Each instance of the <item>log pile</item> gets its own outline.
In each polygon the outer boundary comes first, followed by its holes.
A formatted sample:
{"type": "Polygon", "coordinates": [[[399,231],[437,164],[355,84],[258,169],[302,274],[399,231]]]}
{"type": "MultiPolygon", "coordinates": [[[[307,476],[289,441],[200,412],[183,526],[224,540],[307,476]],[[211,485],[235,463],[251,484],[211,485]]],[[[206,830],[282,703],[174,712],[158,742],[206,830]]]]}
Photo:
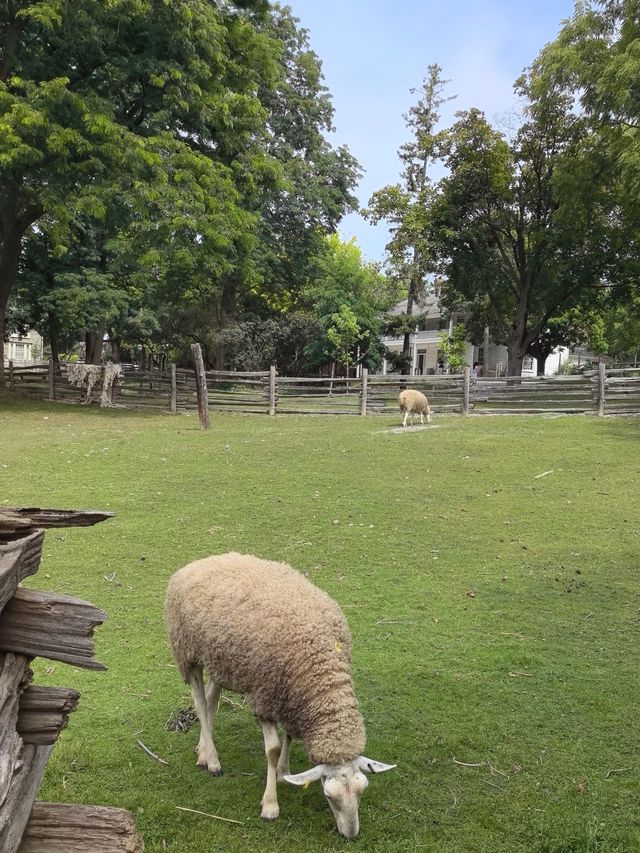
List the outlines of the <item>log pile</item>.
{"type": "Polygon", "coordinates": [[[78,702],[79,694],[73,689],[32,685],[31,659],[38,656],[86,668],[104,670],[105,666],[93,659],[93,632],[106,615],[89,603],[73,598],[19,587],[20,581],[37,571],[41,558],[45,527],[90,526],[113,515],[105,512],[44,510],[37,508],[0,508],[0,853],[139,853],[144,847],[136,833],[132,816],[119,809],[34,802],[51,749],[78,702]]]}

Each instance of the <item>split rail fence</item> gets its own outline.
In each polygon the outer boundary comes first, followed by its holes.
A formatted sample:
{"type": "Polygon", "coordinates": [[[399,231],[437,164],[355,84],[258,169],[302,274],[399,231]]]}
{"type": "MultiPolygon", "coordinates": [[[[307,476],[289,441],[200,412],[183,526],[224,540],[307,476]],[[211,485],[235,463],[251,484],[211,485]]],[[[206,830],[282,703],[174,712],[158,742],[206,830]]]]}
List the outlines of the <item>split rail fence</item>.
{"type": "Polygon", "coordinates": [[[93,630],[105,619],[105,614],[92,605],[82,600],[20,587],[20,581],[37,571],[41,559],[45,528],[92,525],[109,517],[111,513],[13,508],[2,507],[0,513],[0,853],[139,853],[144,847],[136,832],[132,815],[120,809],[97,806],[34,802],[52,748],[79,699],[79,693],[72,689],[34,685],[30,662],[37,656],[95,670],[105,670],[105,666],[93,659],[93,630]]]}
{"type": "MultiPolygon", "coordinates": [[[[640,368],[606,369],[602,363],[597,370],[580,375],[541,377],[508,377],[471,379],[469,370],[457,375],[410,376],[398,375],[369,375],[365,369],[359,378],[299,377],[278,376],[276,370],[252,372],[205,371],[209,410],[272,414],[337,414],[365,415],[398,413],[397,397],[402,388],[411,387],[426,393],[434,413],[452,412],[482,414],[568,413],[615,414],[640,412],[640,368]]],[[[174,413],[198,410],[196,372],[171,365],[170,370],[142,370],[133,365],[123,365],[123,374],[115,389],[113,404],[127,408],[170,411],[174,413]]],[[[71,385],[67,378],[65,366],[51,363],[23,367],[9,366],[9,389],[22,396],[71,403],[84,403],[85,390],[71,385]]],[[[94,401],[99,398],[101,385],[98,381],[93,394],[94,401]]]]}

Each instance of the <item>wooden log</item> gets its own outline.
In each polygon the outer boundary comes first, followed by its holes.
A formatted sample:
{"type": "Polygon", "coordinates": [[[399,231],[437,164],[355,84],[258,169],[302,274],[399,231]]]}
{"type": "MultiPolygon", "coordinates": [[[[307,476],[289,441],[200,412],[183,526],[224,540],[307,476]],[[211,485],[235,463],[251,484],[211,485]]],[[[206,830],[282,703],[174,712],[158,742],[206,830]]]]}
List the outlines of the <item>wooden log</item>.
{"type": "Polygon", "coordinates": [[[89,510],[68,510],[46,509],[31,507],[1,507],[0,512],[0,538],[3,532],[13,533],[17,531],[25,532],[40,528],[50,528],[80,526],[91,526],[114,516],[113,512],[89,510]]]}
{"type": "Polygon", "coordinates": [[[275,416],[276,412],[276,403],[277,399],[276,390],[276,369],[275,365],[270,365],[269,382],[269,416],[275,416]]]}
{"type": "Polygon", "coordinates": [[[61,730],[66,727],[69,714],[76,709],[80,693],[68,688],[47,687],[38,685],[29,685],[20,697],[17,724],[17,731],[25,743],[44,745],[51,745],[55,743],[61,730]]]}
{"type": "Polygon", "coordinates": [[[368,390],[368,368],[362,368],[362,377],[361,400],[361,405],[360,412],[361,416],[367,416],[368,390]]]}
{"type": "Polygon", "coordinates": [[[143,844],[136,832],[133,816],[128,812],[120,809],[97,806],[35,802],[17,853],[140,853],[143,849],[143,844]]]}
{"type": "Polygon", "coordinates": [[[599,361],[598,367],[597,413],[598,416],[603,416],[605,411],[605,395],[606,373],[606,366],[604,361],[599,361]]]}
{"type": "Polygon", "coordinates": [[[10,654],[0,654],[0,817],[4,812],[4,804],[7,799],[16,774],[19,769],[19,764],[23,743],[17,731],[17,724],[20,696],[30,682],[32,676],[27,656],[10,654]]]}
{"type": "Polygon", "coordinates": [[[170,410],[173,414],[177,413],[177,389],[176,370],[176,366],[173,362],[171,365],[171,381],[170,404],[170,410]]]}
{"type": "Polygon", "coordinates": [[[53,359],[50,359],[48,363],[48,401],[55,401],[55,383],[54,364],[53,359]]]}
{"type": "Polygon", "coordinates": [[[206,377],[201,347],[199,343],[191,344],[192,353],[196,374],[196,384],[199,419],[201,430],[207,430],[209,427],[209,412],[208,395],[206,377]]]}
{"type": "Polygon", "coordinates": [[[464,371],[463,398],[462,407],[462,414],[466,417],[469,413],[470,387],[470,368],[465,366],[464,371]]]}
{"type": "Polygon", "coordinates": [[[32,808],[52,747],[23,744],[19,758],[14,767],[14,771],[6,798],[0,805],[0,852],[5,853],[16,853],[20,845],[32,808]]]}
{"type": "Polygon", "coordinates": [[[21,538],[5,542],[0,541],[0,614],[6,604],[13,596],[20,582],[26,577],[35,573],[40,563],[44,536],[44,530],[37,530],[21,538]]]}
{"type": "Polygon", "coordinates": [[[105,665],[93,659],[93,630],[107,618],[104,613],[92,605],[79,599],[29,589],[19,588],[4,609],[0,623],[0,650],[34,657],[39,656],[90,669],[105,670],[105,665]]]}

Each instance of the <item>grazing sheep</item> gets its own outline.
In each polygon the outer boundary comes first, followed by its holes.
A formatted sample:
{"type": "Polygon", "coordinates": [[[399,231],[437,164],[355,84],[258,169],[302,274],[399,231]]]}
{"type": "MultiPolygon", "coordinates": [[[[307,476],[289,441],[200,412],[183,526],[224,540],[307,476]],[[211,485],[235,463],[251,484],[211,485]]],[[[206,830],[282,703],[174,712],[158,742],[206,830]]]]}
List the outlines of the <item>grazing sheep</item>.
{"type": "Polygon", "coordinates": [[[399,393],[398,401],[401,412],[404,414],[402,426],[407,426],[407,417],[411,415],[411,424],[413,424],[413,415],[419,413],[421,424],[424,424],[424,416],[426,413],[427,419],[427,423],[431,423],[431,410],[426,396],[422,393],[416,390],[410,389],[405,389],[399,393]]]}
{"type": "Polygon", "coordinates": [[[217,777],[222,771],[212,736],[213,721],[222,687],[245,695],[262,728],[267,760],[267,780],[262,802],[261,817],[269,821],[279,816],[276,779],[302,786],[320,778],[340,834],[353,839],[359,832],[358,805],[368,782],[361,771],[379,773],[394,767],[361,756],[366,734],[350,675],[351,639],[347,623],[337,603],[290,566],[235,553],[208,557],[185,566],[173,575],[167,589],[165,619],[171,646],[181,676],[191,686],[194,705],[201,726],[197,764],[217,777]],[[289,749],[293,738],[300,740],[315,767],[294,776],[289,773],[289,749]],[[278,735],[277,723],[285,730],[281,749],[278,735]],[[203,672],[209,676],[205,685],[203,672]]]}

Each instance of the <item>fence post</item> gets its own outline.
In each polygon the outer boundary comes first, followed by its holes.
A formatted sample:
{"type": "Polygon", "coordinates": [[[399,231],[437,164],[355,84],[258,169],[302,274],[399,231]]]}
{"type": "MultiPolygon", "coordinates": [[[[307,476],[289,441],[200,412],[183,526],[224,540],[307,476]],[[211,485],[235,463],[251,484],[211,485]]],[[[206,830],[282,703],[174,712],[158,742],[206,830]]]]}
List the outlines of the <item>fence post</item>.
{"type": "Polygon", "coordinates": [[[55,401],[55,383],[54,366],[54,362],[51,357],[48,362],[48,401],[55,401]]]}
{"type": "Polygon", "coordinates": [[[270,365],[269,376],[269,416],[275,416],[276,412],[276,369],[275,365],[270,365]]]}
{"type": "Polygon", "coordinates": [[[601,360],[598,365],[598,381],[597,404],[597,416],[604,416],[605,406],[605,391],[606,369],[605,362],[601,360]]]}
{"type": "Polygon", "coordinates": [[[171,378],[170,401],[170,410],[173,414],[177,413],[177,373],[176,364],[173,362],[170,366],[171,370],[171,378]]]}
{"type": "Polygon", "coordinates": [[[361,400],[361,416],[367,416],[368,388],[368,369],[363,367],[361,377],[362,381],[361,400]]]}
{"type": "Polygon", "coordinates": [[[9,386],[11,391],[15,390],[14,366],[13,360],[9,360],[8,364],[9,374],[9,386]]]}
{"type": "Polygon", "coordinates": [[[205,430],[209,428],[209,416],[208,395],[205,370],[201,347],[199,342],[191,345],[196,377],[196,385],[198,409],[200,424],[201,429],[205,430]]]}
{"type": "Polygon", "coordinates": [[[464,370],[463,393],[462,413],[465,417],[469,414],[470,388],[470,367],[465,365],[464,370]]]}

